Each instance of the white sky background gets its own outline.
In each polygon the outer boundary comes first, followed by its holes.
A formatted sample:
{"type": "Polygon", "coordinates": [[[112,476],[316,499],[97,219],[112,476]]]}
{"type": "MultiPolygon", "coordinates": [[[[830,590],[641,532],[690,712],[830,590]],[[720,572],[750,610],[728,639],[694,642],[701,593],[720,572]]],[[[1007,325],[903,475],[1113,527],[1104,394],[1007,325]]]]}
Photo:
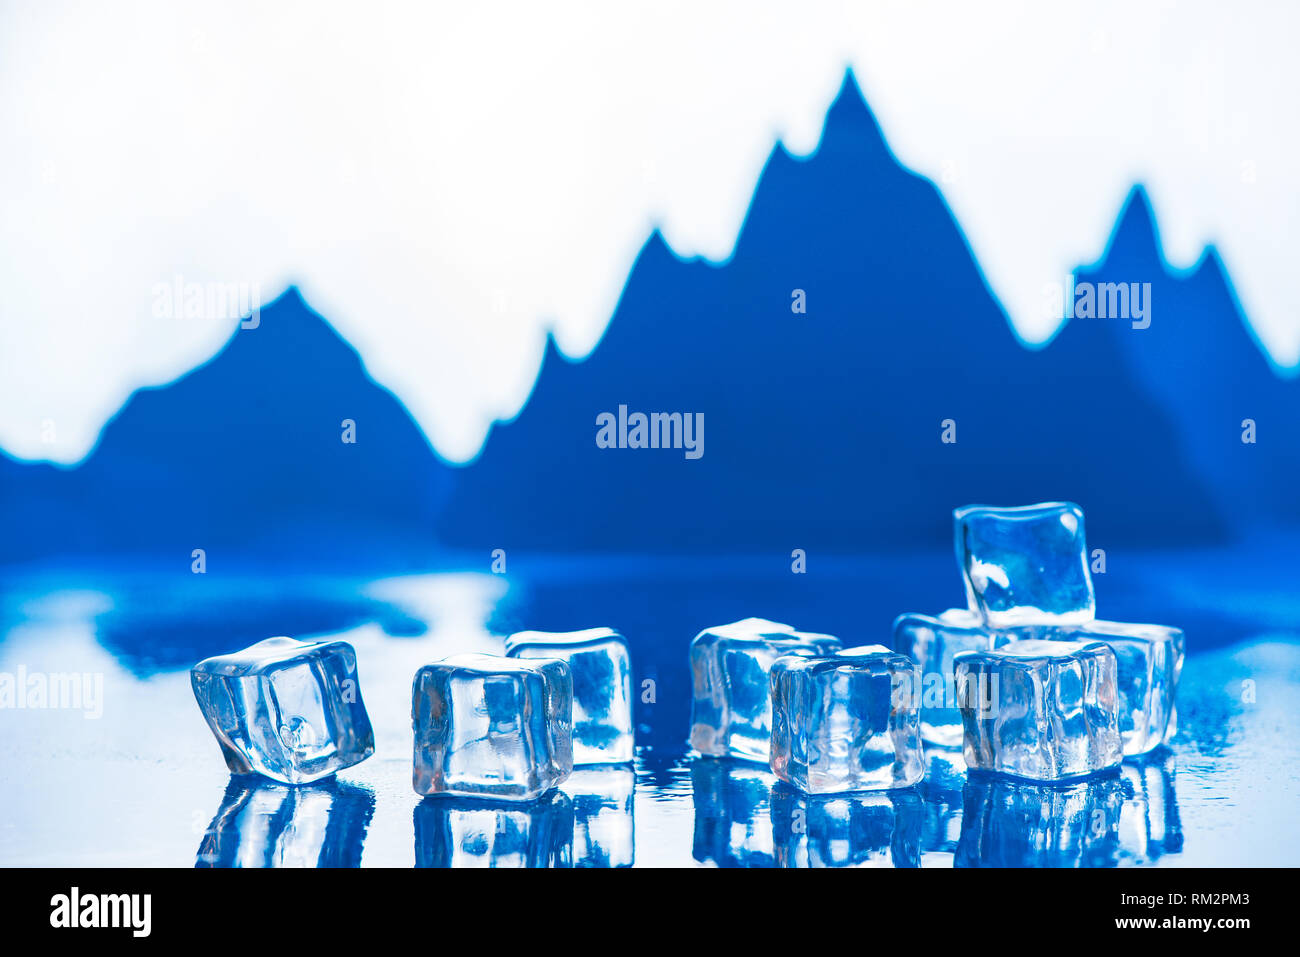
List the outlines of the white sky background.
{"type": "Polygon", "coordinates": [[[826,109],[850,64],[901,162],[938,182],[1018,332],[1030,342],[1047,339],[1057,323],[1044,316],[1044,287],[1099,256],[1132,183],[1148,185],[1170,261],[1187,267],[1215,242],[1261,339],[1281,366],[1300,361],[1300,189],[1296,182],[1299,6],[1288,3],[690,3],[402,5],[375,3],[74,4],[13,0],[0,4],[0,447],[19,457],[73,463],[91,451],[102,426],[137,388],[173,380],[217,352],[235,327],[232,321],[154,317],[154,287],[173,280],[258,284],[265,303],[291,283],[359,350],[371,375],[403,400],[442,454],[458,461],[476,454],[492,419],[514,415],[528,396],[550,328],[567,354],[585,356],[599,341],[637,250],[656,224],[679,254],[724,259],[731,250],[763,162],[778,137],[800,155],[815,149],[826,109]]]}

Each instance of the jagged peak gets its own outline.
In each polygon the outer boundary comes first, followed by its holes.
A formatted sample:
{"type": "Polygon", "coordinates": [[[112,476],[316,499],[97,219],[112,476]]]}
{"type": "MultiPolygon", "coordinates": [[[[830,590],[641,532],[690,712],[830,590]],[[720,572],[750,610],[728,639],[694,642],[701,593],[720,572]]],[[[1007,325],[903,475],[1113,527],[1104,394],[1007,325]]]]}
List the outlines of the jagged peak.
{"type": "Polygon", "coordinates": [[[323,315],[312,306],[298,286],[291,284],[267,303],[261,304],[255,315],[246,315],[236,324],[225,347],[214,356],[213,361],[236,346],[241,350],[253,349],[259,352],[270,346],[278,350],[288,347],[298,350],[317,342],[356,356],[356,349],[347,338],[323,315]]]}
{"type": "Polygon", "coordinates": [[[824,149],[829,145],[833,146],[838,136],[851,131],[859,137],[866,135],[874,145],[878,143],[881,152],[892,156],[882,129],[864,94],[853,70],[850,66],[845,71],[841,85],[826,113],[819,149],[824,149]]]}
{"type": "Polygon", "coordinates": [[[835,96],[829,109],[828,113],[841,107],[846,108],[855,107],[870,113],[866,100],[853,68],[850,66],[845,68],[840,87],[835,96]]]}
{"type": "Polygon", "coordinates": [[[1117,257],[1130,261],[1166,264],[1155,212],[1148,192],[1143,184],[1139,183],[1131,187],[1121,206],[1100,262],[1104,264],[1117,257]]]}

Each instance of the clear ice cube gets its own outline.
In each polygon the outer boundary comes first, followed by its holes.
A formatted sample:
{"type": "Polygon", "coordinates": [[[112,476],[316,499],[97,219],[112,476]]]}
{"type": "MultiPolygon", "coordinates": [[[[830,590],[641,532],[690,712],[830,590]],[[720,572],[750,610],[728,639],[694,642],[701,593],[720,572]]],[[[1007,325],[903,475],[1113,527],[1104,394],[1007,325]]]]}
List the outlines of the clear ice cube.
{"type": "Polygon", "coordinates": [[[803,868],[882,867],[915,868],[921,866],[921,841],[925,810],[920,796],[912,789],[884,793],[848,794],[826,797],[810,796],[784,784],[778,784],[772,793],[772,815],[777,866],[803,868]]]}
{"type": "Polygon", "coordinates": [[[1050,638],[1072,641],[1101,640],[1111,647],[1117,659],[1117,686],[1119,701],[1119,727],[1125,755],[1130,756],[1147,753],[1171,739],[1176,731],[1174,701],[1184,654],[1184,636],[1180,629],[1157,625],[1125,623],[1101,620],[1096,620],[1078,628],[1050,630],[1050,638]]]}
{"type": "Polygon", "coordinates": [[[365,835],[375,810],[375,796],[367,789],[332,780],[313,785],[295,786],[272,783],[253,775],[232,776],[216,815],[206,830],[194,864],[200,868],[359,867],[365,835]]]}
{"type": "Polygon", "coordinates": [[[435,797],[420,801],[414,812],[416,866],[423,868],[477,867],[484,868],[566,868],[572,866],[574,822],[571,800],[562,791],[552,791],[528,803],[484,799],[435,797]]]}
{"type": "Polygon", "coordinates": [[[571,796],[574,812],[574,841],[573,858],[575,867],[604,868],[631,867],[634,862],[634,801],[635,785],[634,772],[630,767],[608,766],[577,768],[564,785],[564,790],[571,796]]]}
{"type": "Polygon", "coordinates": [[[963,576],[970,610],[978,613],[989,627],[1000,628],[1039,624],[1081,624],[1094,618],[1095,604],[1086,546],[1083,511],[1076,505],[1068,503],[1047,503],[1009,508],[972,505],[953,510],[957,560],[963,576]]]}
{"type": "Polygon", "coordinates": [[[964,724],[964,759],[969,768],[998,772],[1040,781],[1053,781],[1095,773],[1119,764],[1123,755],[1118,726],[1118,703],[1115,653],[1101,641],[1075,642],[1033,639],[1013,641],[993,650],[960,652],[954,659],[957,700],[964,724]]]}
{"type": "Polygon", "coordinates": [[[847,649],[831,656],[784,656],[772,664],[770,678],[772,699],[771,768],[778,778],[811,794],[907,787],[923,779],[925,770],[920,737],[920,671],[910,658],[876,645],[847,649]]]}
{"type": "Polygon", "coordinates": [[[961,836],[954,862],[954,867],[1107,867],[1116,865],[1118,853],[1118,833],[1123,794],[1119,777],[1113,774],[1063,785],[1044,785],[993,775],[974,773],[969,776],[965,789],[961,836]]]}
{"type": "Polygon", "coordinates": [[[769,674],[773,661],[785,655],[824,655],[840,647],[838,640],[830,636],[798,633],[788,626],[762,619],[752,618],[702,631],[691,643],[690,656],[693,680],[693,694],[690,745],[699,754],[718,757],[729,756],[766,763],[769,759],[771,732],[771,701],[769,674]]]}
{"type": "Polygon", "coordinates": [[[506,656],[527,659],[549,657],[568,662],[573,683],[573,761],[575,766],[604,763],[625,763],[633,760],[632,682],[628,646],[623,637],[608,627],[561,633],[531,631],[516,633],[506,639],[506,656]]]}
{"type": "Polygon", "coordinates": [[[236,774],[257,773],[282,783],[301,784],[319,780],[368,758],[374,751],[374,735],[359,688],[355,652],[350,644],[339,640],[299,641],[285,636],[263,640],[239,652],[205,659],[191,668],[191,684],[202,713],[219,744],[229,769],[236,774]]]}
{"type": "Polygon", "coordinates": [[[572,683],[568,663],[554,658],[520,659],[481,654],[461,654],[421,667],[413,682],[412,716],[414,732],[414,789],[421,795],[439,794],[530,801],[564,781],[572,771],[572,683]]]}
{"type": "Polygon", "coordinates": [[[953,660],[954,654],[970,650],[985,650],[1005,644],[1009,637],[1006,633],[988,629],[978,614],[965,609],[950,609],[935,617],[918,614],[902,614],[894,621],[893,632],[894,650],[909,657],[918,664],[921,673],[920,726],[923,740],[941,747],[961,748],[963,739],[962,720],[956,705],[953,660]]]}

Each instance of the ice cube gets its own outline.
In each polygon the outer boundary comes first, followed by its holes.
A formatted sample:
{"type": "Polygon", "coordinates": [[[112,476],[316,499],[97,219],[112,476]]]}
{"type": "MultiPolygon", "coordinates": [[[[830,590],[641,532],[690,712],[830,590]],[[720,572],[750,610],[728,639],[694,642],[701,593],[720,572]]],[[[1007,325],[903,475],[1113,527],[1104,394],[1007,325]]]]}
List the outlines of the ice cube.
{"type": "Polygon", "coordinates": [[[572,799],[574,812],[574,866],[600,868],[631,867],[634,861],[634,772],[630,767],[608,766],[577,768],[563,786],[572,799]]]}
{"type": "Polygon", "coordinates": [[[1005,628],[1037,624],[1081,624],[1094,618],[1094,595],[1088,562],[1082,509],[1072,503],[1048,503],[1008,508],[971,505],[954,510],[956,555],[965,583],[969,607],[993,628],[1005,628]]]}
{"type": "Polygon", "coordinates": [[[267,782],[253,774],[232,776],[216,815],[205,832],[196,859],[195,867],[359,867],[364,838],[375,809],[375,797],[369,790],[334,780],[298,787],[267,782]]]}
{"type": "Polygon", "coordinates": [[[772,793],[776,780],[770,771],[754,764],[709,758],[696,758],[691,763],[691,778],[694,808],[693,856],[697,861],[723,867],[773,867],[775,862],[771,808],[772,793]]]}
{"type": "Polygon", "coordinates": [[[920,671],[910,659],[878,645],[851,648],[830,656],[784,656],[771,666],[772,711],[771,766],[777,777],[807,793],[820,794],[911,786],[923,778],[925,769],[921,747],[919,705],[920,671]]]}
{"type": "Polygon", "coordinates": [[[566,868],[572,866],[573,810],[569,797],[560,791],[551,791],[540,798],[527,802],[509,802],[488,799],[431,797],[420,802],[414,812],[416,867],[566,868]]]}
{"type": "Polygon", "coordinates": [[[1005,773],[1039,781],[1054,781],[1098,772],[1119,764],[1123,755],[1119,732],[1115,653],[1103,641],[1075,642],[1035,639],[1013,641],[993,650],[960,652],[954,659],[957,700],[964,724],[964,759],[969,768],[1005,773]]]}
{"type": "Polygon", "coordinates": [[[298,784],[320,780],[369,757],[374,751],[374,735],[359,688],[355,652],[350,644],[339,640],[301,641],[286,637],[269,638],[236,653],[205,659],[191,668],[192,687],[202,713],[218,741],[229,769],[237,775],[254,772],[283,783],[298,784]]]}
{"type": "Polygon", "coordinates": [[[609,628],[595,628],[581,631],[558,633],[531,631],[517,633],[506,639],[506,656],[527,659],[548,657],[568,662],[573,682],[573,761],[575,765],[630,762],[633,756],[632,683],[628,645],[621,635],[609,628]]]}
{"type": "Polygon", "coordinates": [[[839,646],[838,639],[824,635],[801,636],[788,626],[761,619],[752,618],[703,631],[692,641],[690,656],[693,678],[692,722],[690,744],[699,754],[720,757],[729,756],[766,763],[769,759],[771,730],[771,703],[769,672],[773,661],[785,655],[823,655],[839,646]]]}
{"type": "Polygon", "coordinates": [[[572,771],[572,683],[568,663],[554,658],[520,659],[481,654],[461,654],[421,667],[413,682],[412,716],[414,732],[414,789],[421,795],[439,794],[530,801],[564,781],[572,771]]]}
{"type": "Polygon", "coordinates": [[[785,867],[886,867],[915,868],[921,865],[921,840],[924,816],[922,800],[914,789],[826,797],[807,795],[781,782],[772,792],[772,811],[776,864],[785,867]]]}
{"type": "Polygon", "coordinates": [[[1113,773],[1085,781],[1053,785],[1038,784],[974,771],[968,778],[965,790],[961,836],[954,862],[955,867],[1114,867],[1118,853],[1118,830],[1122,804],[1122,788],[1118,776],[1113,773]]]}
{"type": "Polygon", "coordinates": [[[985,650],[1005,644],[1009,637],[1006,633],[988,629],[977,613],[962,609],[950,609],[935,617],[918,614],[904,614],[895,619],[893,630],[894,650],[909,657],[919,665],[921,676],[920,728],[923,740],[941,747],[960,748],[963,740],[961,716],[956,706],[953,664],[953,656],[964,650],[985,650]]]}
{"type": "Polygon", "coordinates": [[[1180,629],[1163,626],[1095,620],[1086,625],[1068,629],[1052,629],[1047,636],[1060,640],[1077,641],[1100,640],[1111,646],[1117,660],[1117,686],[1119,701],[1119,728],[1123,743],[1124,754],[1129,756],[1147,753],[1172,738],[1176,730],[1174,701],[1184,653],[1184,636],[1180,629]]]}

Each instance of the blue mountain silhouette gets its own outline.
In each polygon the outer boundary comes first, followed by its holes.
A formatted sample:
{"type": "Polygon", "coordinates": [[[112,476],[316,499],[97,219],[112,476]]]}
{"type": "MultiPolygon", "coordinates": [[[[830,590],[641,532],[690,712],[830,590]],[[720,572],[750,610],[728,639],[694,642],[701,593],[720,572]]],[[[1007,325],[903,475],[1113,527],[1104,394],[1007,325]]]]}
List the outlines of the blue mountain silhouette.
{"type": "Polygon", "coordinates": [[[0,455],[0,513],[6,533],[0,558],[92,559],[104,556],[154,555],[188,570],[192,550],[205,549],[209,571],[270,564],[282,570],[323,561],[359,568],[426,565],[434,551],[433,524],[448,484],[448,471],[402,405],[368,377],[356,352],[292,290],[262,310],[257,328],[238,329],[218,356],[174,383],[137,392],[104,431],[94,452],[75,469],[19,463],[0,455]],[[355,423],[355,443],[344,443],[344,419],[355,423]]]}
{"type": "Polygon", "coordinates": [[[1274,368],[1244,316],[1217,251],[1211,245],[1189,270],[1174,270],[1166,266],[1154,215],[1145,191],[1136,187],[1130,194],[1106,252],[1098,263],[1077,273],[1080,280],[1094,283],[1151,280],[1152,322],[1148,330],[1129,330],[1122,324],[1112,331],[1121,340],[1121,353],[1128,371],[1171,415],[1191,469],[1210,487],[1221,513],[1232,517],[1238,527],[1300,520],[1300,495],[1295,492],[1296,476],[1300,474],[1300,382],[1274,368]],[[1243,421],[1255,422],[1256,442],[1243,443],[1243,421]]]}
{"type": "MultiPolygon", "coordinates": [[[[455,546],[630,550],[816,548],[838,550],[947,542],[953,506],[974,501],[1010,504],[1063,498],[1083,504],[1094,542],[1217,540],[1226,535],[1225,514],[1190,461],[1186,435],[1142,380],[1121,339],[1146,334],[1111,320],[1073,320],[1043,350],[1029,350],[1016,338],[936,187],[896,162],[850,73],[828,114],[820,147],[804,161],[777,147],[766,165],[732,258],[721,266],[677,258],[657,233],[642,249],[605,336],[591,357],[576,365],[550,346],[529,404],[514,422],[496,427],[477,463],[457,473],[450,502],[439,523],[440,538],[455,546]],[[622,405],[630,411],[704,413],[704,455],[689,461],[680,450],[598,448],[596,417],[622,405]],[[941,443],[942,422],[955,421],[956,443],[941,443]],[[793,290],[806,293],[806,315],[792,312],[793,290]]],[[[1223,315],[1207,316],[1206,336],[1223,335],[1223,315]]],[[[1178,281],[1155,261],[1163,280],[1155,301],[1178,281]]]]}
{"type": "Polygon", "coordinates": [[[850,550],[945,544],[954,505],[1069,499],[1084,505],[1094,544],[1214,542],[1256,523],[1300,519],[1300,499],[1289,487],[1300,466],[1299,385],[1274,371],[1254,339],[1214,249],[1189,271],[1168,268],[1145,191],[1132,191],[1101,260],[1077,272],[1079,282],[1151,282],[1151,327],[1138,331],[1122,320],[1069,320],[1047,346],[1031,350],[1016,337],[937,188],[897,163],[850,73],[827,116],[821,146],[805,160],[776,147],[763,172],[733,256],[723,264],[681,259],[656,232],[641,250],[604,337],[590,358],[574,363],[550,343],[529,402],[514,422],[496,425],[478,460],[453,470],[437,456],[399,401],[369,378],[356,352],[292,290],[262,311],[260,328],[237,331],[221,354],[175,383],[138,392],[107,427],[91,457],[74,469],[0,459],[0,560],[147,555],[187,565],[193,548],[207,549],[211,568],[329,563],[357,569],[427,566],[440,548],[684,552],[850,550]],[[703,414],[703,457],[688,459],[684,449],[598,448],[597,416],[635,411],[703,414]],[[1257,443],[1241,443],[1243,418],[1257,422],[1257,443]],[[356,444],[341,442],[344,418],[356,422],[356,444]],[[947,419],[955,423],[955,444],[940,441],[947,419]],[[792,311],[796,289],[806,297],[806,313],[792,311]]]}

